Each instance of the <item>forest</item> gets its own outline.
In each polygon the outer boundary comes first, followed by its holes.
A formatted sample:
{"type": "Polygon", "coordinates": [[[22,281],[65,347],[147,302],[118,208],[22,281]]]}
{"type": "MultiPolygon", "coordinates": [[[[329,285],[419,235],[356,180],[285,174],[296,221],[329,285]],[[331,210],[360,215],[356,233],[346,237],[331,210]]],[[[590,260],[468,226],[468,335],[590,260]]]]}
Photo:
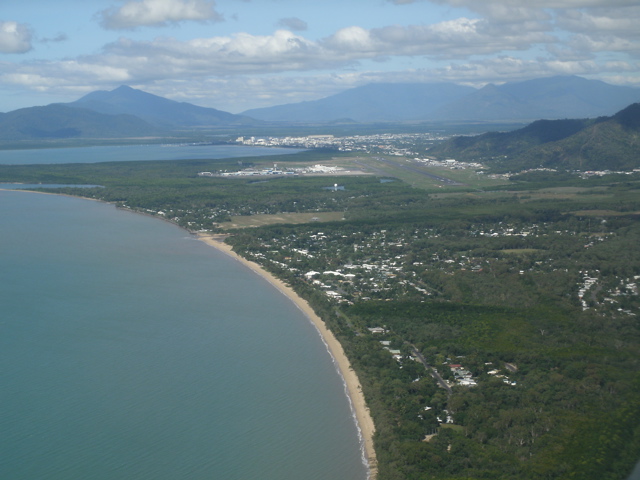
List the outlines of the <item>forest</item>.
{"type": "MultiPolygon", "coordinates": [[[[257,262],[292,286],[312,307],[338,337],[360,379],[376,426],[375,444],[380,480],[457,479],[626,479],[640,457],[640,294],[640,173],[587,178],[559,173],[522,174],[504,185],[415,188],[399,180],[378,175],[340,177],[248,178],[197,177],[198,172],[237,168],[238,159],[202,161],[130,162],[70,165],[0,166],[0,181],[101,185],[95,188],[65,187],[57,192],[93,198],[173,222],[193,232],[224,233],[236,252],[257,262]],[[314,219],[300,223],[279,222],[251,228],[231,228],[232,218],[303,214],[312,214],[314,219]],[[340,212],[339,220],[321,221],[323,212],[340,212]],[[449,388],[440,387],[433,376],[436,371],[449,388]]],[[[267,161],[316,164],[327,153],[314,150],[267,161]]]]}

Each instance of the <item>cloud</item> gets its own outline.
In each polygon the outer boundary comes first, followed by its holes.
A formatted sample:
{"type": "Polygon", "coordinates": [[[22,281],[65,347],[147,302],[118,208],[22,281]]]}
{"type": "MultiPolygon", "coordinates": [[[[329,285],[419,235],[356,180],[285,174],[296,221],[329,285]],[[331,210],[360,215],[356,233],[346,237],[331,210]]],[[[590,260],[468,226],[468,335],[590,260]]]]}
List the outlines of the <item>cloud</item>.
{"type": "Polygon", "coordinates": [[[63,33],[59,33],[59,34],[52,38],[45,38],[39,39],[40,44],[41,43],[56,43],[63,42],[68,40],[68,36],[67,35],[63,33]]]}
{"type": "Polygon", "coordinates": [[[483,20],[462,18],[433,25],[395,26],[371,29],[354,26],[341,29],[330,36],[319,40],[311,40],[287,30],[279,30],[270,35],[255,35],[240,33],[230,36],[207,37],[183,41],[168,37],[159,38],[149,41],[140,41],[123,37],[105,46],[102,54],[84,58],[87,62],[127,69],[133,78],[171,78],[215,75],[264,74],[281,72],[308,71],[350,67],[366,60],[378,60],[396,57],[425,57],[437,59],[453,59],[485,54],[497,54],[509,51],[525,50],[536,44],[546,44],[555,40],[548,33],[539,31],[535,25],[528,31],[523,28],[516,33],[503,28],[499,33],[483,20]]]}
{"type": "Polygon", "coordinates": [[[324,40],[324,44],[334,51],[334,55],[358,55],[362,58],[373,58],[383,56],[423,56],[440,59],[462,58],[475,55],[497,54],[504,51],[525,50],[537,44],[553,43],[554,38],[545,32],[546,29],[537,24],[523,25],[518,29],[497,28],[483,19],[462,18],[428,25],[391,26],[366,30],[359,27],[351,27],[341,30],[324,40]]]}
{"type": "Polygon", "coordinates": [[[232,36],[199,38],[184,42],[171,38],[158,38],[152,41],[144,42],[123,38],[105,46],[104,53],[97,58],[91,60],[108,64],[125,66],[136,75],[148,75],[151,71],[155,75],[173,78],[181,76],[206,75],[260,74],[278,72],[308,70],[337,67],[344,64],[344,59],[336,59],[329,55],[316,43],[286,30],[279,30],[270,35],[257,36],[244,33],[239,33],[232,36]]]}
{"type": "Polygon", "coordinates": [[[583,33],[612,34],[637,37],[635,38],[640,38],[640,30],[637,25],[640,20],[640,7],[636,6],[628,8],[584,10],[570,10],[564,11],[559,14],[557,23],[562,28],[569,31],[583,33]]]}
{"type": "MultiPolygon", "coordinates": [[[[24,65],[17,71],[0,75],[0,83],[8,87],[14,86],[51,94],[65,95],[70,101],[96,89],[112,89],[124,83],[164,97],[238,113],[247,109],[322,98],[354,87],[377,82],[453,82],[479,87],[489,83],[500,83],[556,75],[579,75],[597,77],[613,83],[640,86],[640,79],[632,73],[637,71],[637,65],[621,62],[598,63],[592,60],[572,61],[558,61],[552,58],[524,59],[506,55],[494,58],[452,62],[444,66],[397,71],[374,71],[308,74],[222,75],[206,74],[204,61],[199,70],[192,69],[194,76],[178,75],[173,76],[150,69],[159,65],[141,56],[138,60],[148,66],[137,71],[131,67],[137,61],[132,58],[127,65],[99,65],[97,57],[59,63],[43,63],[24,65]]],[[[186,66],[170,65],[170,73],[186,66]]]]}
{"type": "Polygon", "coordinates": [[[215,11],[215,3],[211,0],[131,0],[119,8],[111,7],[98,13],[97,17],[102,27],[109,30],[122,30],[133,29],[143,26],[165,26],[185,21],[222,21],[222,16],[215,11]]]}
{"type": "Polygon", "coordinates": [[[640,57],[640,31],[638,27],[640,20],[640,6],[620,8],[604,8],[577,10],[567,10],[559,13],[557,20],[558,27],[574,34],[566,42],[566,49],[574,55],[586,57],[605,52],[630,55],[636,58],[640,57]]]}
{"type": "Polygon", "coordinates": [[[277,26],[295,31],[306,31],[308,28],[308,24],[304,21],[296,17],[285,18],[281,19],[277,22],[277,26]]]}
{"type": "Polygon", "coordinates": [[[0,53],[26,53],[32,49],[32,43],[31,45],[32,35],[31,30],[28,25],[19,23],[12,21],[0,21],[0,53]]]}
{"type": "MultiPolygon", "coordinates": [[[[255,35],[240,33],[230,36],[199,38],[183,41],[169,37],[161,37],[145,42],[124,37],[105,45],[101,53],[58,62],[43,62],[15,66],[11,73],[18,76],[7,78],[12,82],[18,82],[22,75],[39,75],[31,78],[42,79],[42,87],[69,85],[107,85],[112,83],[149,84],[154,82],[177,81],[187,78],[191,81],[206,82],[215,77],[277,74],[351,68],[367,60],[385,60],[395,57],[445,59],[462,59],[484,54],[500,54],[506,51],[525,50],[535,44],[549,42],[553,40],[546,32],[521,30],[518,34],[504,30],[498,35],[487,22],[481,19],[461,18],[432,25],[393,26],[371,29],[354,26],[341,29],[324,39],[311,40],[287,30],[279,30],[270,35],[255,35]]],[[[29,83],[31,89],[35,83],[29,83]]]]}
{"type": "MultiPolygon", "coordinates": [[[[640,8],[635,0],[511,0],[394,0],[397,5],[425,1],[468,9],[459,17],[435,23],[422,23],[365,28],[358,25],[346,26],[319,40],[304,33],[306,23],[296,17],[283,18],[277,23],[284,28],[267,35],[241,33],[185,40],[167,37],[143,40],[124,36],[104,46],[101,52],[62,61],[3,64],[1,83],[43,91],[76,91],[86,93],[86,89],[109,88],[125,83],[161,95],[236,112],[246,108],[313,99],[366,83],[385,81],[429,82],[448,81],[478,86],[485,84],[562,74],[585,75],[638,84],[638,61],[632,57],[640,56],[640,8]],[[399,63],[411,68],[400,72],[399,63]]],[[[165,25],[187,20],[210,21],[219,18],[212,1],[194,0],[135,0],[103,12],[102,21],[112,28],[132,28],[145,25],[165,25]]]]}

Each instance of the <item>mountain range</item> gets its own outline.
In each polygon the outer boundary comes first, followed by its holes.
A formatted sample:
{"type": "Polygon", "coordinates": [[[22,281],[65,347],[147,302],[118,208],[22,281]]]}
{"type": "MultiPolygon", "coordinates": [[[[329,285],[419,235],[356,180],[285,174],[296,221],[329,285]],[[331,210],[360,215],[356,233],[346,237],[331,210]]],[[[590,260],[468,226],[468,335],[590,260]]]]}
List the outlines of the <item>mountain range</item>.
{"type": "Polygon", "coordinates": [[[574,76],[556,76],[520,82],[507,83],[500,85],[489,84],[480,89],[447,83],[417,84],[373,84],[354,88],[319,100],[281,105],[244,111],[243,115],[266,121],[310,123],[324,123],[347,119],[359,123],[382,122],[456,122],[531,121],[539,119],[577,118],[610,115],[632,103],[640,101],[640,88],[618,86],[574,76]]]}
{"type": "Polygon", "coordinates": [[[26,108],[0,114],[0,140],[9,141],[47,140],[83,138],[126,138],[156,136],[165,136],[177,131],[182,131],[202,127],[211,128],[257,124],[263,122],[211,108],[206,108],[183,102],[177,102],[126,86],[121,86],[111,91],[95,91],[71,103],[26,108]]]}
{"type": "Polygon", "coordinates": [[[640,103],[634,103],[613,115],[586,119],[538,120],[520,129],[507,132],[491,132],[475,136],[464,136],[454,137],[429,149],[427,155],[439,158],[449,158],[486,163],[498,171],[517,171],[533,168],[557,168],[567,170],[600,170],[629,171],[640,167],[640,103]]]}
{"type": "Polygon", "coordinates": [[[413,83],[373,84],[355,88],[318,100],[249,110],[239,115],[219,110],[171,100],[123,85],[111,91],[95,91],[71,103],[26,108],[0,114],[0,141],[17,141],[84,138],[124,138],[169,135],[186,131],[253,126],[275,126],[304,124],[351,123],[491,122],[498,121],[524,122],[540,119],[579,118],[609,115],[640,100],[640,89],[610,85],[603,82],[572,76],[562,76],[498,85],[488,85],[480,89],[448,83],[419,84],[413,83]]]}
{"type": "Polygon", "coordinates": [[[65,105],[70,107],[86,109],[105,114],[115,115],[122,114],[134,115],[156,127],[169,128],[212,126],[246,125],[259,123],[254,119],[211,108],[197,106],[189,103],[174,101],[126,86],[121,86],[111,91],[97,91],[90,93],[76,101],[65,105]]]}
{"type": "Polygon", "coordinates": [[[448,104],[476,92],[475,88],[448,83],[423,84],[407,83],[380,83],[357,87],[319,100],[288,104],[264,108],[247,110],[242,114],[255,118],[268,121],[306,123],[353,122],[357,123],[418,121],[425,119],[427,114],[443,107],[448,104]]]}
{"type": "Polygon", "coordinates": [[[156,136],[162,131],[136,116],[123,114],[109,115],[90,110],[74,108],[59,104],[52,104],[47,106],[31,107],[0,114],[0,141],[34,141],[85,138],[114,138],[156,136]]]}

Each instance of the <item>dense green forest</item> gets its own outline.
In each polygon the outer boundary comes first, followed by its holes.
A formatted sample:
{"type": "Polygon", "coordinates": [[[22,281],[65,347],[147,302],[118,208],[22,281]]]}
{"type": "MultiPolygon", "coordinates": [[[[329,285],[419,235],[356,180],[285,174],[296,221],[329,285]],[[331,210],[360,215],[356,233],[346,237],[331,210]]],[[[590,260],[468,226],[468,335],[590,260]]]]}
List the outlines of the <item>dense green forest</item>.
{"type": "MultiPolygon", "coordinates": [[[[471,185],[417,190],[398,180],[371,176],[271,178],[197,177],[197,172],[238,168],[238,159],[209,161],[133,162],[72,165],[0,166],[0,181],[95,184],[100,188],[65,188],[59,192],[90,197],[169,220],[192,231],[223,232],[238,253],[258,263],[290,284],[309,303],[338,337],[359,376],[376,426],[375,442],[380,480],[452,479],[626,479],[640,456],[640,295],[640,174],[584,178],[543,172],[515,177],[510,185],[488,188],[471,185]],[[329,222],[283,223],[244,229],[229,229],[229,220],[236,216],[272,215],[341,212],[342,220],[329,222]],[[437,385],[434,371],[447,383],[447,389],[437,385]]],[[[269,162],[318,162],[324,152],[308,152],[293,156],[269,157],[269,162]]],[[[256,159],[243,159],[245,166],[256,159]]]]}
{"type": "Polygon", "coordinates": [[[429,154],[438,157],[454,157],[459,159],[479,161],[491,166],[495,171],[514,172],[525,169],[541,167],[565,170],[602,170],[629,171],[637,167],[637,161],[640,150],[638,139],[640,131],[640,103],[635,103],[612,116],[588,119],[538,120],[520,129],[508,132],[489,132],[481,135],[455,137],[430,149],[429,154]]]}

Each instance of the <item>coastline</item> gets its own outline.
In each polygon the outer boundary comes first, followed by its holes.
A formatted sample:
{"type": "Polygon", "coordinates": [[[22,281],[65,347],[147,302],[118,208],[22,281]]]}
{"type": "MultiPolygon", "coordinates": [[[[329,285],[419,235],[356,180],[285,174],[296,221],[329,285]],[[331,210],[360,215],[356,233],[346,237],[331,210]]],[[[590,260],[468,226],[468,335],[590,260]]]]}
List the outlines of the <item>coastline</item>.
{"type": "Polygon", "coordinates": [[[366,460],[369,472],[368,479],[373,480],[377,479],[377,462],[373,442],[375,427],[364,397],[359,380],[348,359],[341,345],[333,334],[305,300],[296,294],[294,290],[256,263],[246,259],[232,251],[232,247],[224,242],[225,235],[196,234],[198,239],[237,260],[265,279],[291,300],[305,315],[312,323],[320,334],[336,364],[345,383],[347,392],[355,415],[364,450],[363,454],[366,460]]]}
{"type": "MultiPolygon", "coordinates": [[[[197,239],[237,260],[265,279],[294,303],[312,323],[320,335],[335,363],[344,382],[346,391],[356,422],[363,451],[363,459],[366,463],[368,471],[367,480],[377,480],[377,461],[373,443],[373,436],[375,432],[375,426],[366,403],[359,380],[348,359],[340,343],[318,315],[313,310],[308,303],[302,298],[290,287],[256,263],[246,259],[232,251],[232,247],[223,241],[228,235],[191,233],[195,234],[197,239]]],[[[95,201],[113,205],[112,203],[98,199],[54,192],[49,192],[1,188],[0,191],[6,191],[64,196],[71,198],[95,201]]],[[[146,215],[176,225],[170,220],[140,212],[124,209],[132,213],[146,215]]]]}

